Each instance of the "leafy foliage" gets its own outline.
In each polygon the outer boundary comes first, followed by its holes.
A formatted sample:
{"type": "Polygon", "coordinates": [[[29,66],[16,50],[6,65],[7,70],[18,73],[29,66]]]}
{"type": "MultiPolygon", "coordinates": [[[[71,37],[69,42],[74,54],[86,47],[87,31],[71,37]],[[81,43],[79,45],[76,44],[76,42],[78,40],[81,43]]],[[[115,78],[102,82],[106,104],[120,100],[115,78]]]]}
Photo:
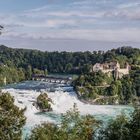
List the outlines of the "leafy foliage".
{"type": "Polygon", "coordinates": [[[26,118],[25,118],[24,114],[24,110],[19,110],[19,108],[18,107],[14,105],[14,100],[10,95],[9,93],[4,93],[0,92],[0,139],[3,140],[20,140],[22,136],[22,128],[25,123],[26,118]]]}
{"type": "Polygon", "coordinates": [[[1,66],[0,67],[0,86],[3,86],[4,84],[4,80],[6,77],[6,83],[8,84],[16,82],[19,82],[25,80],[25,74],[23,69],[21,68],[20,68],[16,69],[18,68],[8,67],[4,65],[3,65],[1,66]]]}
{"type": "Polygon", "coordinates": [[[121,65],[122,66],[126,63],[124,62],[128,62],[131,64],[140,64],[140,50],[138,49],[133,48],[129,47],[124,47],[116,49],[111,50],[106,52],[97,51],[91,52],[43,52],[35,50],[17,49],[12,49],[4,46],[0,46],[0,61],[4,64],[10,66],[17,67],[15,68],[20,68],[20,67],[26,70],[30,65],[32,69],[32,70],[36,68],[40,70],[44,70],[46,69],[51,73],[73,73],[77,74],[81,73],[85,73],[89,72],[91,65],[95,64],[96,63],[104,63],[102,62],[117,60],[121,65]]]}
{"type": "Polygon", "coordinates": [[[124,115],[118,116],[115,120],[111,121],[110,122],[106,128],[101,129],[99,135],[98,139],[101,140],[115,140],[113,139],[118,140],[139,140],[140,136],[140,108],[136,108],[132,115],[130,119],[128,118],[124,115]]]}
{"type": "Polygon", "coordinates": [[[102,86],[106,84],[111,84],[109,83],[113,80],[110,76],[109,78],[108,75],[103,73],[100,71],[99,72],[95,72],[83,74],[78,77],[77,80],[74,81],[74,85],[75,84],[78,86],[86,86],[90,84],[92,86],[102,86]]]}
{"type": "Polygon", "coordinates": [[[36,102],[37,108],[38,108],[43,111],[48,110],[46,111],[51,111],[52,110],[50,102],[51,104],[52,102],[52,100],[48,97],[47,93],[41,93],[37,98],[37,104],[36,102]]]}
{"type": "Polygon", "coordinates": [[[88,100],[92,100],[93,102],[91,103],[100,104],[125,104],[138,103],[139,87],[139,83],[138,76],[140,73],[136,72],[133,69],[130,75],[123,76],[121,79],[115,80],[114,78],[107,75],[101,72],[101,71],[93,73],[89,73],[81,75],[73,82],[73,84],[80,98],[83,99],[88,100]],[[137,78],[136,76],[137,74],[137,78]]]}
{"type": "Polygon", "coordinates": [[[81,117],[76,107],[76,105],[74,105],[74,108],[66,113],[67,114],[62,115],[62,118],[61,125],[59,126],[55,124],[49,124],[51,123],[45,124],[41,124],[43,125],[38,126],[32,130],[32,133],[30,137],[30,140],[66,140],[92,140],[93,136],[93,135],[98,127],[99,126],[99,122],[97,121],[91,116],[90,115],[84,116],[81,117]]]}

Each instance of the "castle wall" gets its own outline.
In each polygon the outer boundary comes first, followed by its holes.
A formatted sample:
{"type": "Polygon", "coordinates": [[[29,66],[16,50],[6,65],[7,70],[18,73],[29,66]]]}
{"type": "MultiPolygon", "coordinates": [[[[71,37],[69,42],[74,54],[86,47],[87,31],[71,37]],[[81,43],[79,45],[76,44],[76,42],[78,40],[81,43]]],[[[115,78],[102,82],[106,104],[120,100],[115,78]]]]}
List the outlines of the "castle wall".
{"type": "Polygon", "coordinates": [[[129,74],[129,70],[127,69],[118,69],[118,72],[124,74],[122,75],[126,75],[129,74]]]}
{"type": "Polygon", "coordinates": [[[104,73],[109,73],[113,71],[113,69],[106,69],[101,71],[104,73]]]}
{"type": "Polygon", "coordinates": [[[124,75],[128,75],[129,74],[130,66],[127,64],[126,68],[122,68],[121,70],[120,65],[117,61],[116,65],[113,65],[111,68],[109,64],[108,65],[106,64],[107,65],[103,64],[97,63],[92,67],[92,72],[97,72],[101,70],[102,72],[108,74],[108,76],[110,76],[114,73],[112,72],[115,72],[114,75],[114,76],[116,79],[124,77],[122,76],[124,75]],[[106,66],[106,68],[103,67],[106,66]]]}

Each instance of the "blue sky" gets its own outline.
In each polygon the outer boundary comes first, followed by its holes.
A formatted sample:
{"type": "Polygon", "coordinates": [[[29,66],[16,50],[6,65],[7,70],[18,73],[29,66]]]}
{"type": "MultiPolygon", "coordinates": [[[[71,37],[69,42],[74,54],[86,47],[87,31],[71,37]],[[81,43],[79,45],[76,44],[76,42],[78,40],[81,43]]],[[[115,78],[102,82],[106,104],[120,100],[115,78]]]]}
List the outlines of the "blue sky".
{"type": "Polygon", "coordinates": [[[11,47],[28,48],[32,48],[51,51],[55,50],[62,51],[64,50],[69,51],[91,50],[101,49],[105,50],[126,45],[129,46],[140,47],[140,0],[0,0],[0,24],[4,26],[5,28],[1,37],[0,35],[0,44],[5,44],[11,47]]]}

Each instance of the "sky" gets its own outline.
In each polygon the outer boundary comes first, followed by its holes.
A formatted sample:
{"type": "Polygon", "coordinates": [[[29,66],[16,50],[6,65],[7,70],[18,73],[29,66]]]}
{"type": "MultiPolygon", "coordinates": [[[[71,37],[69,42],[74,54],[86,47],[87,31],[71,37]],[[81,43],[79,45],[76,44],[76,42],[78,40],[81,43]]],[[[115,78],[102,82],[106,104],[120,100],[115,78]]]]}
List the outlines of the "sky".
{"type": "Polygon", "coordinates": [[[140,47],[140,0],[0,0],[0,25],[4,26],[3,34],[0,37],[0,44],[4,44],[10,46],[8,47],[20,48],[37,49],[45,51],[85,51],[102,50],[106,50],[123,46],[127,46],[140,47]]]}

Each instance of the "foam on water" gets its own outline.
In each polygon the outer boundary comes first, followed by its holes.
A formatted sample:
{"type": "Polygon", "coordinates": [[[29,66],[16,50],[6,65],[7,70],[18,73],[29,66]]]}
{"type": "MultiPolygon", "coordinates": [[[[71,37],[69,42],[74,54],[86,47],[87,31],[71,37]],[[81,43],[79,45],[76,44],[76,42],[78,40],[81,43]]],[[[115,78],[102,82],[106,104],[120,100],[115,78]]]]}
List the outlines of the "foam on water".
{"type": "Polygon", "coordinates": [[[39,109],[38,111],[33,105],[33,101],[36,101],[37,96],[41,93],[36,91],[30,90],[22,90],[10,88],[11,89],[4,89],[3,92],[8,92],[14,97],[15,101],[15,105],[16,105],[20,108],[22,109],[26,107],[25,115],[27,119],[26,122],[26,124],[31,126],[36,124],[40,124],[41,122],[50,121],[55,121],[53,120],[52,119],[47,117],[47,118],[43,116],[39,115],[36,114],[39,113],[39,109]]]}

